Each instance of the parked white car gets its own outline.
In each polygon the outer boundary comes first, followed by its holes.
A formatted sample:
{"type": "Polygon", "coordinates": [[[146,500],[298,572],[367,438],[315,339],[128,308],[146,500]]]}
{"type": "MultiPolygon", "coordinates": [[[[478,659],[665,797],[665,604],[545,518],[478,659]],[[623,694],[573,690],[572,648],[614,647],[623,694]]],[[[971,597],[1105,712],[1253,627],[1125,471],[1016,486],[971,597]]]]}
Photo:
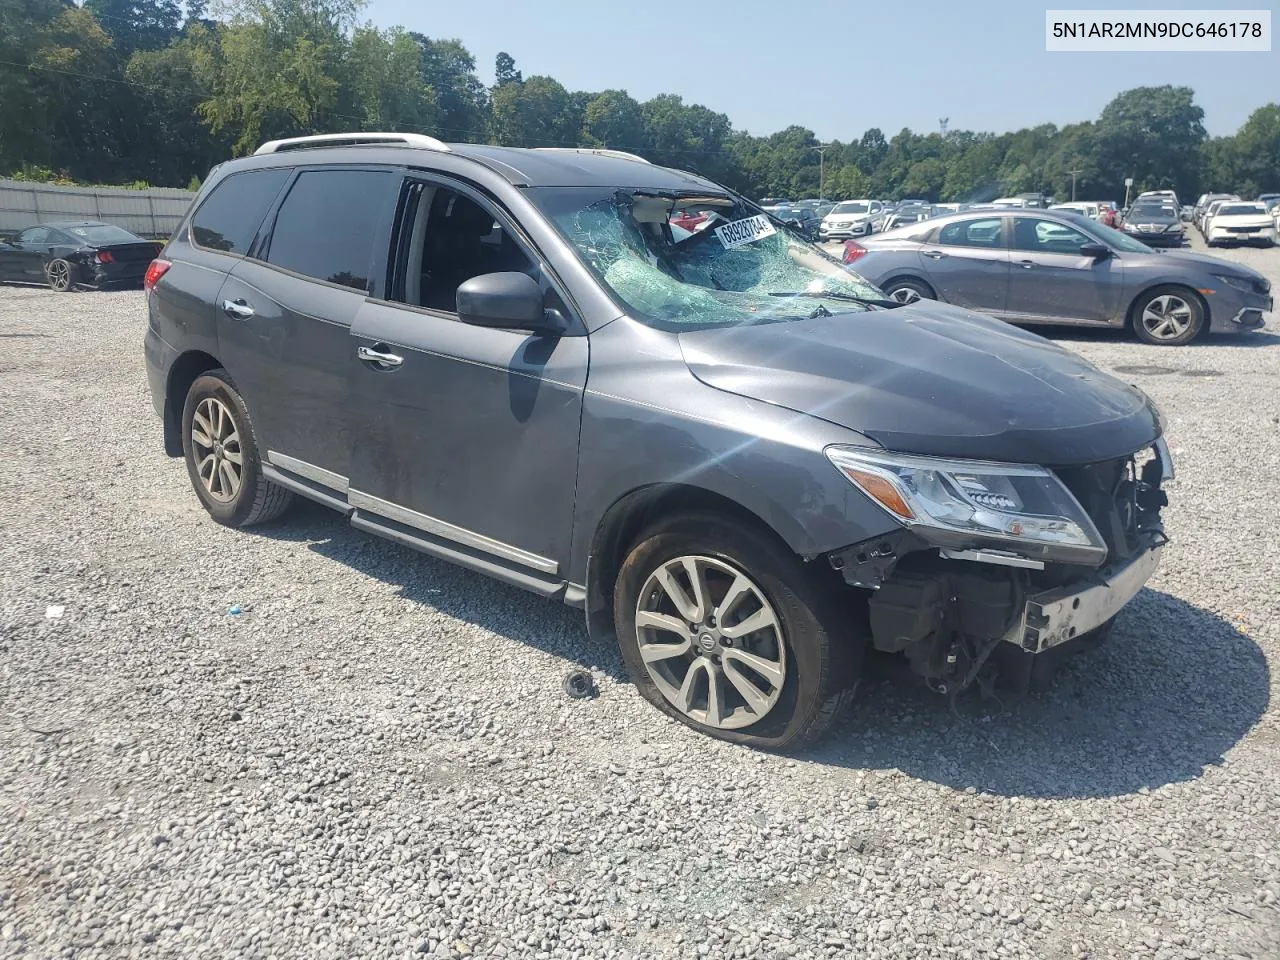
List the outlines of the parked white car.
{"type": "Polygon", "coordinates": [[[1206,223],[1211,211],[1226,201],[1238,201],[1242,199],[1238,195],[1217,193],[1217,194],[1204,194],[1197,203],[1193,217],[1193,222],[1203,235],[1206,230],[1206,223]]]}
{"type": "Polygon", "coordinates": [[[1273,246],[1276,242],[1277,236],[1276,223],[1263,203],[1224,201],[1208,220],[1207,243],[1211,247],[1225,244],[1258,243],[1264,246],[1273,246]]]}
{"type": "Polygon", "coordinates": [[[1094,220],[1100,220],[1100,204],[1095,202],[1085,202],[1073,201],[1052,206],[1048,209],[1076,213],[1094,220]]]}
{"type": "Polygon", "coordinates": [[[1175,209],[1180,209],[1181,204],[1174,190],[1156,190],[1154,191],[1147,191],[1140,193],[1134,201],[1135,206],[1139,201],[1150,200],[1158,200],[1161,202],[1171,202],[1175,209]]]}
{"type": "Polygon", "coordinates": [[[881,201],[862,199],[839,202],[823,217],[819,230],[819,236],[822,241],[847,239],[874,233],[876,221],[883,215],[885,207],[881,201]]]}
{"type": "Polygon", "coordinates": [[[991,201],[991,206],[1000,208],[1023,209],[1029,206],[1027,199],[1020,197],[1003,197],[991,201]]]}

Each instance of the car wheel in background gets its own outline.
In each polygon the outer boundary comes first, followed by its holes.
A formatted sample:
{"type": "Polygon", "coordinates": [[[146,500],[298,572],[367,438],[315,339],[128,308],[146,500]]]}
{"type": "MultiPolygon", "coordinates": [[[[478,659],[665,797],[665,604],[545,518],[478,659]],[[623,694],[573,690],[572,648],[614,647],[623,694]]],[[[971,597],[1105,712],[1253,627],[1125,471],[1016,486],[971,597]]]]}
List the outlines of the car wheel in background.
{"type": "Polygon", "coordinates": [[[57,292],[68,292],[73,286],[73,267],[66,259],[56,258],[47,263],[44,268],[47,281],[51,289],[57,292]]]}
{"type": "Polygon", "coordinates": [[[1131,322],[1135,334],[1139,340],[1153,345],[1175,346],[1189,343],[1198,335],[1204,324],[1205,318],[1204,308],[1198,297],[1188,289],[1176,286],[1162,286],[1149,291],[1140,296],[1131,309],[1131,322]]]}
{"type": "Polygon", "coordinates": [[[908,304],[923,299],[936,299],[936,294],[929,286],[921,281],[905,277],[892,280],[883,288],[889,298],[903,304],[908,304]]]}
{"type": "Polygon", "coordinates": [[[247,407],[223,369],[214,369],[197,378],[188,392],[182,419],[182,443],[191,483],[204,507],[217,522],[233,527],[244,527],[277,518],[292,503],[293,493],[268,481],[263,475],[258,447],[247,407]]]}
{"type": "Polygon", "coordinates": [[[692,513],[668,519],[641,535],[622,565],[614,590],[614,616],[622,657],[640,693],[665,714],[713,737],[768,749],[791,749],[820,738],[844,711],[860,674],[863,644],[850,625],[854,618],[838,608],[834,586],[818,579],[830,570],[813,571],[768,532],[713,513],[692,513]]]}

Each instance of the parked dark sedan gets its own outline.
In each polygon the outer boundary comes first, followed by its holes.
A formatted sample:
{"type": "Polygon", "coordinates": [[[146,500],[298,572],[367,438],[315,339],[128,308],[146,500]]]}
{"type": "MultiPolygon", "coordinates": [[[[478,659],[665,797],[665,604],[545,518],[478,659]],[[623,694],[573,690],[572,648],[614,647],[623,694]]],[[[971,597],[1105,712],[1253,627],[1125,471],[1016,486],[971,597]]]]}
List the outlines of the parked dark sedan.
{"type": "Polygon", "coordinates": [[[1020,209],[966,212],[938,218],[847,244],[844,260],[899,303],[933,298],[1016,323],[1130,328],[1139,339],[1151,344],[1178,345],[1193,341],[1201,331],[1240,332],[1264,326],[1264,312],[1274,309],[1268,279],[1245,265],[1187,251],[1156,251],[1126,234],[1077,215],[1045,210],[1020,209]]]}
{"type": "Polygon", "coordinates": [[[1169,204],[1149,203],[1136,203],[1124,217],[1122,230],[1149,246],[1172,247],[1181,247],[1184,241],[1184,231],[1179,209],[1169,204]]]}
{"type": "Polygon", "coordinates": [[[0,281],[48,285],[56,291],[65,291],[77,286],[90,286],[102,289],[124,287],[141,287],[147,268],[158,252],[160,244],[145,240],[115,225],[93,221],[60,221],[31,226],[19,231],[15,238],[0,241],[0,281]]]}

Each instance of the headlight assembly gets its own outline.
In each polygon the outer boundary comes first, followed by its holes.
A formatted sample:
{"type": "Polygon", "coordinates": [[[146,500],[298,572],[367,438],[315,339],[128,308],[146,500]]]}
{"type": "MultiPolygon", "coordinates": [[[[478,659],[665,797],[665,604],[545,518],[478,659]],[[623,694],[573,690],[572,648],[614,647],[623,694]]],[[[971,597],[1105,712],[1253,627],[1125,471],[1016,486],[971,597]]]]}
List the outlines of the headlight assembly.
{"type": "Polygon", "coordinates": [[[1253,289],[1253,282],[1247,278],[1230,275],[1220,275],[1214,274],[1214,278],[1222,281],[1237,290],[1244,292],[1251,292],[1253,289]]]}
{"type": "Polygon", "coordinates": [[[833,446],[824,452],[835,467],[885,511],[930,543],[949,548],[993,545],[1035,558],[1097,565],[1104,559],[1108,550],[1089,516],[1054,473],[1040,466],[931,458],[853,447],[833,446]]]}

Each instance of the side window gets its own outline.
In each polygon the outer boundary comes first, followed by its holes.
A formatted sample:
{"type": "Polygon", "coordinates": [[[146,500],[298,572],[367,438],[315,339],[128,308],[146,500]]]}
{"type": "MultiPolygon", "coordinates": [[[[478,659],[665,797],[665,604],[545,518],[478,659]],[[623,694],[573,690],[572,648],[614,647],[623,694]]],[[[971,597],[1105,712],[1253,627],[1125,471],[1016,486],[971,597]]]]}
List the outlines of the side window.
{"type": "Polygon", "coordinates": [[[25,243],[40,244],[50,242],[49,238],[50,230],[45,227],[32,227],[22,232],[19,238],[21,242],[25,243]]]}
{"type": "Polygon", "coordinates": [[[503,228],[493,213],[465,195],[446,187],[427,184],[416,193],[416,204],[408,220],[407,256],[404,274],[404,302],[446,312],[456,312],[456,292],[459,285],[471,278],[493,272],[522,272],[538,279],[538,267],[508,231],[503,228]]]}
{"type": "Polygon", "coordinates": [[[967,220],[950,223],[940,229],[937,242],[942,245],[995,248],[1003,246],[1003,219],[999,217],[967,220]]]}
{"type": "Polygon", "coordinates": [[[216,185],[212,191],[201,203],[192,220],[191,232],[195,245],[209,249],[244,254],[256,233],[261,222],[290,173],[290,169],[270,169],[259,171],[248,171],[231,175],[216,185]]]}
{"type": "Polygon", "coordinates": [[[1013,233],[1013,248],[1019,250],[1046,253],[1059,253],[1076,254],[1083,245],[1092,241],[1086,235],[1066,225],[1053,221],[1024,217],[1015,218],[1013,233]]]}
{"type": "Polygon", "coordinates": [[[390,239],[388,209],[393,202],[401,179],[390,171],[318,169],[301,172],[282,203],[273,225],[265,258],[269,263],[313,278],[369,292],[371,285],[371,264],[379,247],[384,254],[390,239]]]}

